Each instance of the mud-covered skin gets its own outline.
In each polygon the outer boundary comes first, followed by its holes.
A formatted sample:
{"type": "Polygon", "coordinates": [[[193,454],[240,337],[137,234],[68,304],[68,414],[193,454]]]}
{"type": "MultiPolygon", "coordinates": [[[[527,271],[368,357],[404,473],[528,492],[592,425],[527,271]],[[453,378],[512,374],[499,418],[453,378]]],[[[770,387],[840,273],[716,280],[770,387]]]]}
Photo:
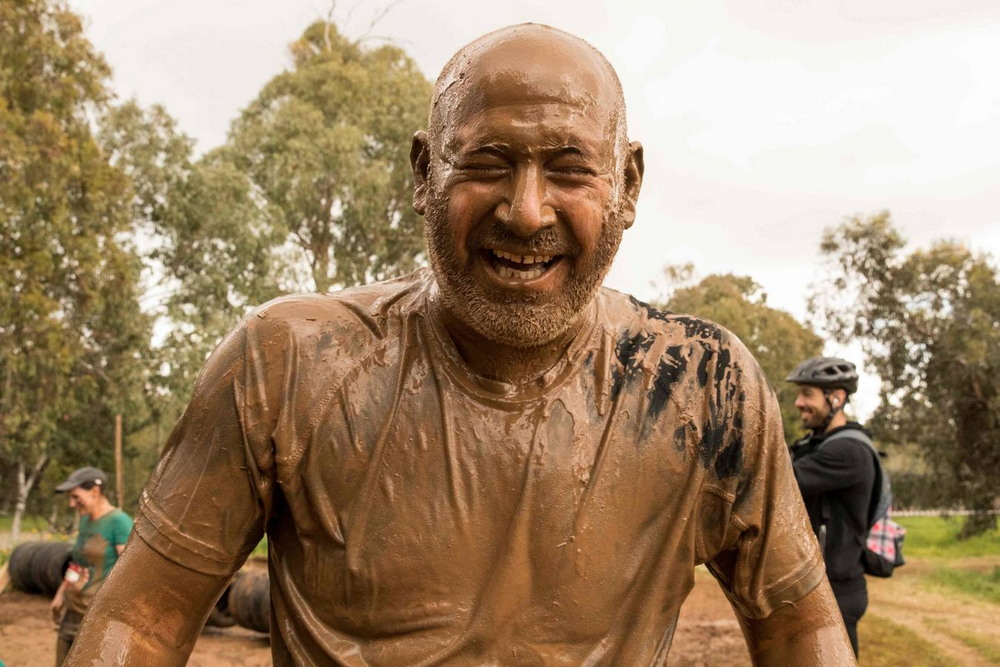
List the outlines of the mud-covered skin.
{"type": "Polygon", "coordinates": [[[681,602],[691,588],[694,565],[707,561],[745,616],[759,617],[810,592],[823,577],[811,535],[800,530],[801,504],[773,502],[776,494],[795,493],[772,394],[742,344],[716,326],[653,311],[610,290],[600,292],[581,335],[543,380],[523,387],[479,378],[468,372],[435,315],[434,280],[426,270],[399,281],[326,296],[284,298],[252,314],[215,354],[143,498],[136,531],[146,544],[183,567],[223,578],[236,569],[267,527],[277,632],[273,639],[276,662],[320,663],[357,654],[368,664],[654,664],[665,657],[681,602]]]}

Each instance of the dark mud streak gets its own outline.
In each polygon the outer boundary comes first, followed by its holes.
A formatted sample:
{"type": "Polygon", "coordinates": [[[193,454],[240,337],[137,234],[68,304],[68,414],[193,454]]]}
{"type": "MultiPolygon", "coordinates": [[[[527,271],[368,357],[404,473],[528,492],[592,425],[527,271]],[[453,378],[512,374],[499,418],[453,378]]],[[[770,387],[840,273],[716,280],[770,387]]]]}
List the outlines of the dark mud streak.
{"type": "Polygon", "coordinates": [[[641,331],[630,337],[626,332],[621,336],[616,344],[615,355],[621,367],[613,369],[613,381],[611,397],[613,402],[617,399],[626,382],[630,380],[639,368],[638,358],[640,354],[648,351],[654,341],[654,337],[647,332],[641,331]]]}
{"type": "Polygon", "coordinates": [[[676,317],[671,312],[659,310],[646,303],[639,300],[633,296],[629,295],[629,300],[636,308],[644,312],[647,318],[653,320],[657,320],[665,322],[669,322],[676,317]]]}
{"type": "MultiPolygon", "coordinates": [[[[709,418],[704,426],[699,446],[700,459],[707,468],[711,466],[718,480],[738,476],[742,469],[743,461],[743,422],[742,417],[745,395],[741,392],[737,400],[739,369],[734,363],[730,349],[724,344],[718,345],[717,352],[707,348],[699,366],[699,382],[704,381],[703,387],[707,387],[708,377],[708,359],[714,358],[715,368],[712,377],[714,388],[713,397],[709,402],[709,418]]],[[[721,342],[721,329],[713,327],[712,336],[721,342]]],[[[696,331],[709,331],[706,327],[696,331]]],[[[691,320],[692,327],[697,323],[691,320]]]]}
{"type": "Polygon", "coordinates": [[[661,358],[657,368],[655,381],[648,397],[647,417],[653,421],[657,418],[665,406],[670,394],[672,386],[683,377],[687,368],[687,359],[683,354],[683,346],[671,346],[665,351],[665,355],[670,358],[661,358]]]}
{"type": "MultiPolygon", "coordinates": [[[[698,457],[704,467],[713,470],[720,480],[739,475],[743,465],[743,424],[740,415],[743,408],[743,394],[736,400],[738,369],[734,365],[731,351],[723,341],[723,329],[712,322],[658,310],[630,296],[631,303],[649,319],[682,326],[689,344],[669,347],[659,361],[648,399],[641,439],[645,440],[666,405],[673,386],[687,373],[690,351],[701,349],[702,355],[698,362],[696,373],[699,386],[709,391],[709,416],[701,431],[698,447],[698,457]]],[[[611,398],[616,398],[639,368],[638,357],[651,348],[653,336],[643,331],[629,337],[626,333],[619,339],[615,350],[620,366],[615,372],[611,398]]],[[[673,431],[674,445],[678,451],[686,450],[688,425],[680,425],[673,431]]]]}
{"type": "Polygon", "coordinates": [[[670,320],[683,326],[685,330],[685,335],[690,338],[696,338],[706,340],[713,339],[720,342],[722,338],[722,329],[717,325],[709,321],[682,315],[672,315],[670,320]]]}
{"type": "Polygon", "coordinates": [[[699,386],[703,388],[707,386],[709,378],[708,366],[714,356],[714,352],[710,347],[705,346],[703,355],[698,365],[697,374],[699,386]]]}
{"type": "Polygon", "coordinates": [[[656,422],[666,405],[674,385],[685,375],[688,361],[684,354],[684,346],[672,346],[667,348],[657,367],[655,378],[647,398],[647,407],[640,437],[641,441],[646,441],[656,422]]]}
{"type": "Polygon", "coordinates": [[[729,444],[718,455],[715,460],[715,474],[720,480],[738,475],[742,469],[743,461],[743,422],[741,414],[743,406],[743,394],[741,394],[737,413],[733,418],[729,444]]]}

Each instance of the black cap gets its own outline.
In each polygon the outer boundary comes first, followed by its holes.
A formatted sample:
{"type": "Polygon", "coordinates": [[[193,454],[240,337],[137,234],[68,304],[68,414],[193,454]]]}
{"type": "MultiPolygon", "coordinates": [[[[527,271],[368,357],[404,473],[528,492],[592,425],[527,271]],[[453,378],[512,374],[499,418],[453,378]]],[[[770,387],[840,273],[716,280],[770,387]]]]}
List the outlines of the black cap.
{"type": "Polygon", "coordinates": [[[62,483],[55,487],[55,491],[60,493],[69,491],[84,484],[91,483],[98,486],[105,487],[107,484],[107,477],[103,471],[95,467],[88,466],[73,471],[69,477],[62,483]]]}

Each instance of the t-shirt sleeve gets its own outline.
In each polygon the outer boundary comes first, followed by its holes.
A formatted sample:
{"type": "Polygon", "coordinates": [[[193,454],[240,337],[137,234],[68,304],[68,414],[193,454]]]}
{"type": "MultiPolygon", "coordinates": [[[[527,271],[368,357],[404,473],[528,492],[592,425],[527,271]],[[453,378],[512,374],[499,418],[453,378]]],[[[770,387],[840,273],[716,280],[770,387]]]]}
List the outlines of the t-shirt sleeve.
{"type": "Polygon", "coordinates": [[[742,344],[733,337],[724,337],[721,350],[716,361],[716,377],[721,378],[711,412],[724,428],[719,428],[715,455],[708,469],[702,496],[702,524],[710,526],[701,545],[705,551],[709,569],[719,581],[734,607],[747,618],[762,618],[783,605],[795,602],[810,592],[824,577],[824,566],[796,484],[783,434],[783,430],[776,398],[759,366],[742,344]]]}
{"type": "MultiPolygon", "coordinates": [[[[189,405],[172,432],[151,479],[141,495],[135,526],[137,535],[165,558],[195,571],[214,576],[227,576],[237,570],[262,537],[270,508],[273,485],[273,450],[267,426],[266,365],[252,348],[255,338],[252,315],[220,343],[202,370],[189,405]]],[[[276,337],[272,342],[280,348],[282,342],[276,337]]]]}
{"type": "Polygon", "coordinates": [[[133,526],[133,520],[127,513],[120,511],[116,513],[113,528],[113,533],[111,543],[116,546],[124,545],[127,541],[131,533],[133,526]]]}

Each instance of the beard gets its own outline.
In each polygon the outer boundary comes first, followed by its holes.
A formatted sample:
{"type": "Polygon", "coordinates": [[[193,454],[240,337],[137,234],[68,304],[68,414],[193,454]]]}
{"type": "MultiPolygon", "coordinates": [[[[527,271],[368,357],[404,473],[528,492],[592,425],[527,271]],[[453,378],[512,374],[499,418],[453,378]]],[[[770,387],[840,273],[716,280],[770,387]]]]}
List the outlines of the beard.
{"type": "Polygon", "coordinates": [[[468,265],[463,265],[457,256],[449,223],[447,197],[434,193],[430,196],[425,216],[425,235],[430,261],[445,309],[466,326],[490,341],[515,348],[534,348],[552,342],[567,331],[593,299],[616,255],[625,227],[620,205],[608,207],[605,212],[601,233],[591,258],[586,264],[580,264],[579,245],[564,231],[552,227],[541,229],[528,239],[516,236],[499,221],[483,225],[467,239],[468,265]],[[520,247],[536,255],[564,255],[563,261],[573,261],[567,282],[555,296],[502,289],[476,281],[473,263],[479,261],[482,247],[520,247]]]}

